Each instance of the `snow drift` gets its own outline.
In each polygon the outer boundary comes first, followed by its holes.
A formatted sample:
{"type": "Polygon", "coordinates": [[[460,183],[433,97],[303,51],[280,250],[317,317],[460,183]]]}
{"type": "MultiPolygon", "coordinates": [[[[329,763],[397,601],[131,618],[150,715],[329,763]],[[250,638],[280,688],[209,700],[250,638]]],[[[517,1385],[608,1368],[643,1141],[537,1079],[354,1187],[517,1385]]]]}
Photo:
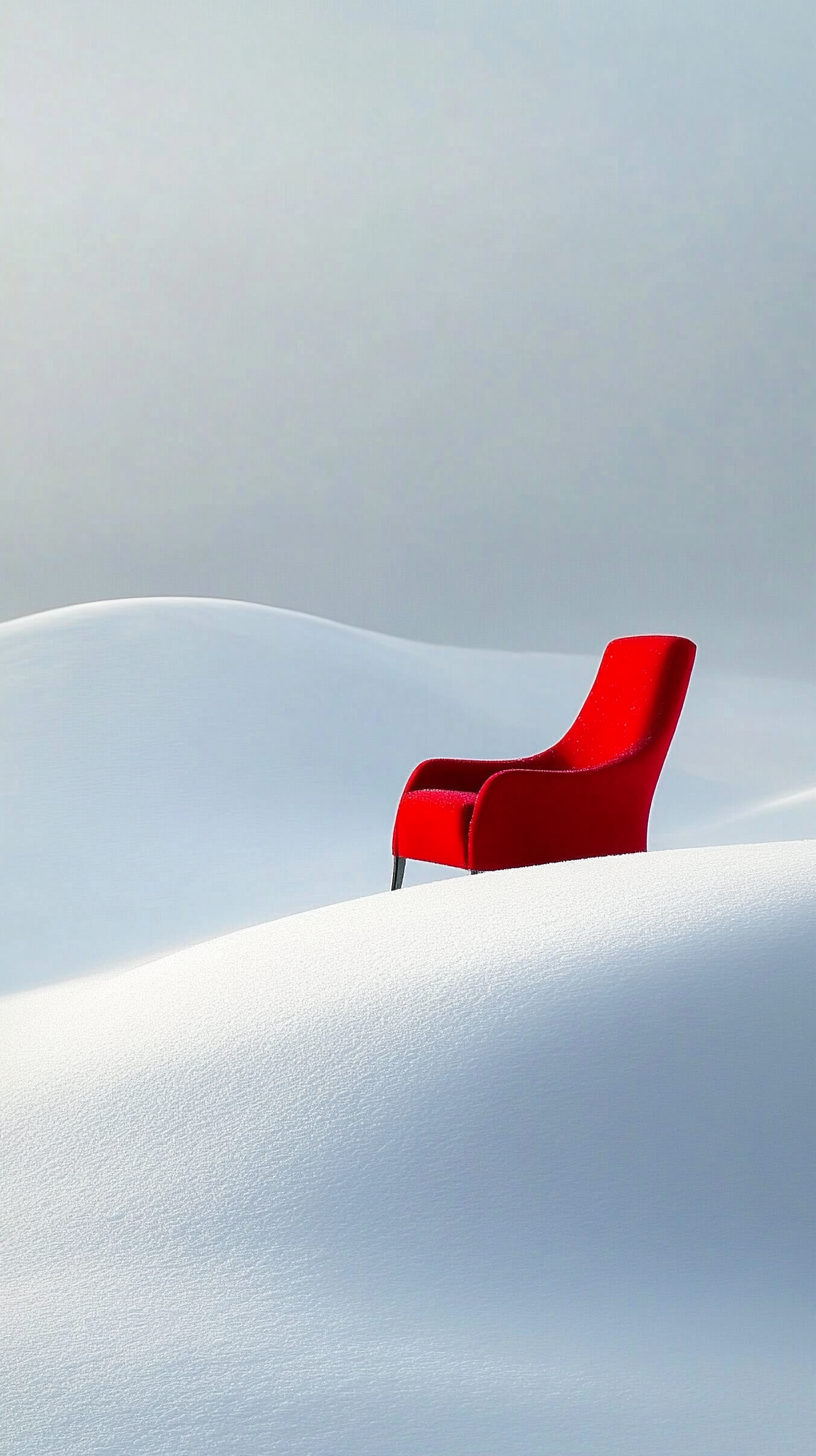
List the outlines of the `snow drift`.
{"type": "MultiPolygon", "coordinates": [[[[410,643],[271,608],[215,601],[149,600],[98,604],[52,612],[0,626],[0,896],[4,909],[0,941],[0,988],[11,989],[139,960],[255,922],[376,891],[390,880],[390,828],[400,791],[415,762],[432,755],[503,756],[536,752],[562,735],[582,701],[598,663],[592,658],[473,651],[410,643]]],[[[706,677],[703,643],[683,718],[654,804],[651,837],[653,847],[816,835],[816,688],[808,684],[706,677]]],[[[409,881],[446,875],[443,869],[410,865],[409,881]]]]}
{"type": "Polygon", "coordinates": [[[816,1407],[813,1382],[816,844],[796,843],[659,853],[462,878],[336,906],[231,935],[143,967],[9,996],[3,1000],[7,1354],[2,1449],[17,1456],[184,1456],[272,1456],[574,1456],[810,1454],[816,1407]]]}

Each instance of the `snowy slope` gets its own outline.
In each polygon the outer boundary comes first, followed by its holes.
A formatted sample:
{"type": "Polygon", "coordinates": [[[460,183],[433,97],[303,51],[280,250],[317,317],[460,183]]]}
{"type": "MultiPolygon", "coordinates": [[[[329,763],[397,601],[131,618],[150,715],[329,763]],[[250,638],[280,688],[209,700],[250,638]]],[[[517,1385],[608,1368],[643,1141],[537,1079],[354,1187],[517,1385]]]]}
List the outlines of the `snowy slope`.
{"type": "Polygon", "coordinates": [[[813,1284],[816,844],[799,843],[659,853],[450,880],[279,920],[142,967],[4,998],[2,1018],[6,1255],[3,1453],[28,1456],[500,1456],[810,1456],[816,1414],[813,1284]]]}
{"type": "Polygon", "coordinates": [[[0,626],[0,897],[6,911],[0,933],[0,984],[6,990],[140,959],[248,924],[381,889],[390,882],[390,837],[396,801],[417,759],[438,752],[520,752],[557,733],[594,674],[591,661],[425,648],[276,609],[215,601],[151,600],[102,604],[50,613],[0,626]]]}
{"type": "MultiPolygon", "coordinates": [[[[0,988],[13,989],[146,958],[251,923],[368,893],[389,883],[391,824],[400,789],[416,761],[434,754],[507,755],[535,752],[562,734],[580,705],[598,664],[592,658],[471,651],[404,642],[279,610],[244,604],[173,599],[106,603],[53,612],[0,626],[0,903],[0,988]]],[[[703,643],[688,703],[653,811],[651,842],[656,847],[816,835],[816,688],[805,684],[706,678],[703,643]]],[[[447,872],[411,865],[408,883],[447,872]]]]}

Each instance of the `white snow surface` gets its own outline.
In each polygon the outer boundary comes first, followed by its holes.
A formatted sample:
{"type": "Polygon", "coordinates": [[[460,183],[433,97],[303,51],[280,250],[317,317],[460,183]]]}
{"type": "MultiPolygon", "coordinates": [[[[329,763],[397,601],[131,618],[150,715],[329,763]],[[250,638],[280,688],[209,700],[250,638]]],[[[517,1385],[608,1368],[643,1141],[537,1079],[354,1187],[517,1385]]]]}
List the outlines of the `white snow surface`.
{"type": "MultiPolygon", "coordinates": [[[[406,642],[277,609],[219,601],[155,599],[95,604],[51,612],[0,626],[0,989],[11,990],[139,961],[252,923],[376,891],[390,880],[390,833],[398,796],[413,765],[429,755],[502,756],[536,752],[562,736],[580,706],[598,665],[594,658],[454,649],[406,642]]],[[[655,848],[816,836],[816,684],[707,675],[702,644],[688,702],[654,804],[650,842],[655,848]]],[[[407,882],[456,874],[437,867],[410,865],[407,882]]]]}
{"type": "Polygon", "coordinates": [[[811,1456],[816,1418],[814,1371],[814,1046],[816,1042],[816,843],[795,842],[663,852],[460,878],[341,904],[235,933],[148,964],[3,998],[5,1407],[0,1450],[24,1456],[619,1456],[811,1456]]]}

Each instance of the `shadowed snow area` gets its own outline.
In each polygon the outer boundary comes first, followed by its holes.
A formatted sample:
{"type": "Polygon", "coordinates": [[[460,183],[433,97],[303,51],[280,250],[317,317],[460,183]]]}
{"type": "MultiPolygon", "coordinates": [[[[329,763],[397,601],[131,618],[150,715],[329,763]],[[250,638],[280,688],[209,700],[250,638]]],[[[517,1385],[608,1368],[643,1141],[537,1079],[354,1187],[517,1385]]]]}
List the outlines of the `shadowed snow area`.
{"type": "Polygon", "coordinates": [[[2,1449],[17,1456],[267,1456],[701,1456],[810,1456],[814,1425],[814,1112],[816,844],[805,842],[680,851],[542,867],[420,886],[261,925],[135,969],[27,992],[2,1001],[7,1345],[2,1449]]]}
{"type": "MultiPolygon", "coordinates": [[[[414,764],[427,756],[509,756],[536,752],[561,736],[579,708],[598,664],[594,658],[447,648],[407,642],[276,609],[221,601],[157,599],[96,604],[57,611],[0,625],[0,895],[4,908],[0,945],[0,989],[16,989],[147,958],[252,923],[373,892],[389,884],[391,827],[399,793],[414,764]]],[[[789,838],[816,834],[816,686],[807,683],[706,677],[704,648],[652,814],[653,847],[789,838]]],[[[409,866],[408,883],[457,873],[435,867],[409,866]]]]}

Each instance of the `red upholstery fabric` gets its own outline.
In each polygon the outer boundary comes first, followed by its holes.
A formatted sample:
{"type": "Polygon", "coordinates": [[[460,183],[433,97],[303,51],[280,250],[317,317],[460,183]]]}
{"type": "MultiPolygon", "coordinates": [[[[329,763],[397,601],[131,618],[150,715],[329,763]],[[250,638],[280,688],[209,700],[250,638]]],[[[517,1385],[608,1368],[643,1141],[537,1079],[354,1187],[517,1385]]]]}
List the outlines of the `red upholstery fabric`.
{"type": "Polygon", "coordinates": [[[470,823],[477,797],[476,793],[442,789],[420,789],[405,794],[400,809],[401,834],[412,844],[411,857],[466,868],[470,823]]]}
{"type": "Polygon", "coordinates": [[[409,780],[398,807],[393,838],[394,855],[477,870],[492,869],[645,850],[652,798],[684,701],[696,651],[694,644],[680,637],[650,636],[618,639],[607,646],[591,691],[574,724],[557,744],[537,755],[521,760],[430,760],[418,766],[409,780]]]}

